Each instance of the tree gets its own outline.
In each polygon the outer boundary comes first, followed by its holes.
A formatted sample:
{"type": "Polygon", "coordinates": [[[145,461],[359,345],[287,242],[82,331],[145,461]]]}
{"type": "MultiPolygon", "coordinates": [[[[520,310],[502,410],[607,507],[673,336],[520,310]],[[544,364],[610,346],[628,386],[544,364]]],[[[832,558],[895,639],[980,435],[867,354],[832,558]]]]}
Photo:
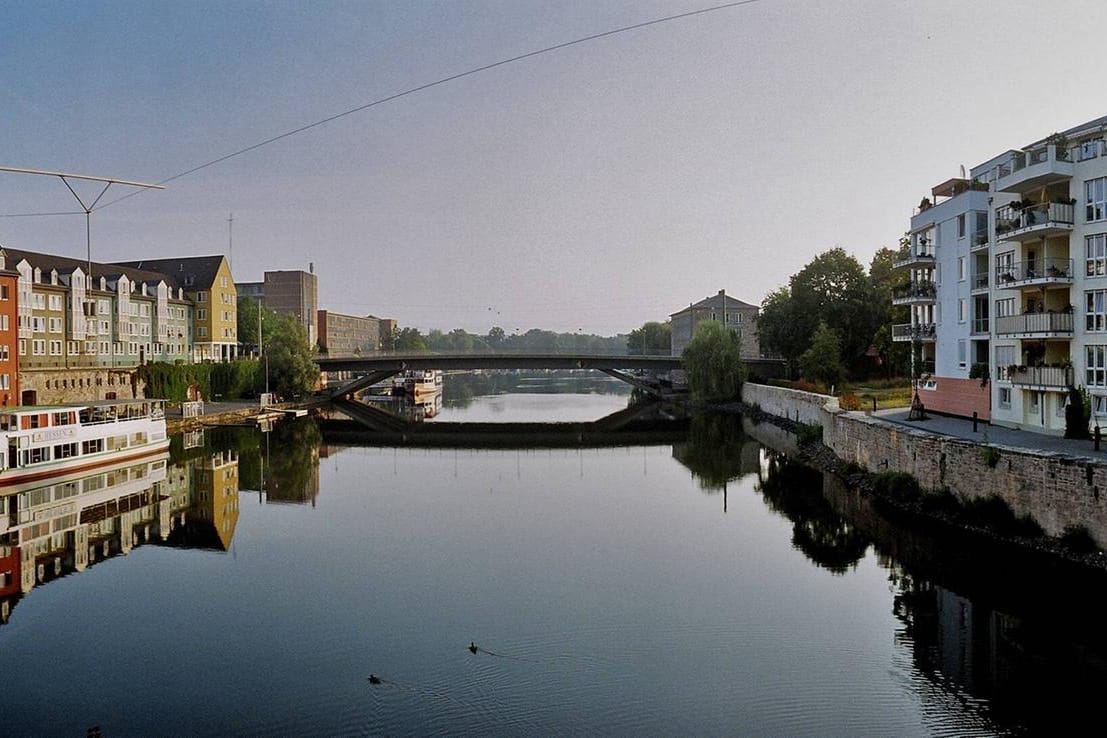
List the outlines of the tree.
{"type": "Polygon", "coordinates": [[[763,300],[758,320],[758,330],[761,347],[767,354],[780,356],[794,365],[800,355],[806,348],[806,337],[794,329],[794,305],[789,287],[783,286],[772,292],[763,300]]]}
{"type": "MultiPolygon", "coordinates": [[[[237,335],[239,343],[245,346],[258,347],[259,303],[250,297],[240,297],[237,301],[237,335]]],[[[280,319],[278,315],[270,309],[260,306],[262,330],[262,335],[267,341],[280,319]]]]}
{"type": "Polygon", "coordinates": [[[395,351],[418,352],[423,352],[428,350],[428,345],[425,338],[417,328],[410,327],[406,327],[398,331],[395,340],[395,351]]]}
{"type": "Polygon", "coordinates": [[[746,374],[745,368],[740,359],[739,339],[736,333],[717,321],[702,321],[696,327],[692,340],[685,349],[682,358],[682,363],[686,372],[689,389],[694,399],[701,402],[725,402],[738,399],[741,386],[746,374]]]}
{"type": "Polygon", "coordinates": [[[824,323],[820,323],[816,330],[810,347],[800,356],[799,363],[805,376],[822,382],[829,387],[840,383],[843,375],[841,360],[841,351],[837,335],[824,323]]]}
{"type": "Polygon", "coordinates": [[[319,368],[312,360],[312,348],[305,329],[295,316],[287,315],[280,318],[275,330],[271,336],[266,336],[264,354],[267,359],[267,370],[270,389],[284,396],[290,397],[309,394],[314,388],[319,376],[319,368]]]}
{"type": "Polygon", "coordinates": [[[485,338],[489,346],[494,349],[500,348],[505,339],[505,333],[504,328],[497,326],[491,328],[485,338]]]}
{"type": "Polygon", "coordinates": [[[632,330],[627,339],[627,349],[630,354],[639,355],[649,355],[668,354],[671,349],[671,324],[652,321],[644,323],[639,329],[632,330]]]}

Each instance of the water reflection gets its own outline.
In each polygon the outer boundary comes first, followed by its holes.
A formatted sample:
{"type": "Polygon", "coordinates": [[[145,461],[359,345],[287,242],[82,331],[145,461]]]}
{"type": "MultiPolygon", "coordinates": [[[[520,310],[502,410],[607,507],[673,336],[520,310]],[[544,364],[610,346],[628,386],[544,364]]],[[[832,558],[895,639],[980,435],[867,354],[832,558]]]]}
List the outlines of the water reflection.
{"type": "Polygon", "coordinates": [[[630,393],[631,387],[622,381],[592,370],[566,370],[522,371],[494,371],[451,374],[445,377],[443,385],[444,405],[455,408],[465,408],[472,404],[476,398],[515,393],[566,394],[609,394],[624,395],[630,393]]]}
{"type": "Polygon", "coordinates": [[[910,659],[910,688],[922,697],[932,733],[1059,732],[1087,724],[1107,683],[1107,640],[1099,622],[1099,592],[1107,582],[1105,572],[1072,567],[1044,555],[927,526],[906,528],[858,492],[779,453],[770,451],[759,489],[768,506],[793,522],[793,545],[817,565],[841,575],[856,567],[872,545],[879,565],[886,569],[893,594],[893,613],[902,626],[895,637],[910,659]]]}
{"type": "MultiPolygon", "coordinates": [[[[330,437],[326,422],[288,421],[266,434],[241,427],[175,437],[169,455],[3,498],[0,520],[0,608],[5,623],[19,599],[57,579],[146,546],[127,566],[154,575],[129,579],[118,565],[113,583],[143,583],[111,594],[135,608],[148,596],[147,618],[198,644],[198,633],[229,633],[175,662],[177,702],[158,703],[148,716],[90,676],[100,666],[74,667],[74,679],[94,683],[79,714],[122,699],[132,733],[151,732],[170,715],[183,733],[289,733],[536,732],[711,734],[734,732],[786,734],[921,732],[958,735],[1055,730],[1091,716],[1107,683],[1107,647],[1099,631],[1097,598],[1104,577],[1067,570],[1008,549],[954,538],[950,532],[903,523],[853,490],[759,444],[759,432],[728,416],[674,418],[669,408],[634,404],[605,418],[596,437],[644,438],[668,421],[667,440],[652,447],[581,449],[579,430],[571,453],[485,450],[478,432],[472,453],[387,449],[387,433],[330,437]],[[214,665],[227,671],[226,684],[181,685],[214,665]],[[204,582],[205,612],[190,611],[196,591],[179,591],[177,579],[204,582]],[[477,658],[463,647],[472,640],[521,659],[477,658]],[[728,492],[740,515],[721,516],[706,493],[728,492]],[[239,507],[246,490],[282,507],[239,507]],[[193,721],[188,710],[207,699],[212,723],[193,721]],[[238,552],[238,557],[189,555],[166,547],[238,552]],[[661,705],[641,683],[660,682],[670,700],[661,705]],[[381,689],[366,693],[369,672],[387,675],[381,689]],[[170,581],[151,595],[152,578],[170,581]],[[829,682],[848,667],[847,684],[829,682]]],[[[19,629],[18,615],[8,629],[9,662],[59,659],[65,650],[19,629]]],[[[116,636],[120,652],[132,643],[134,624],[86,618],[90,634],[116,636]]],[[[157,629],[136,649],[143,673],[167,679],[145,656],[164,634],[157,629]]],[[[11,733],[34,732],[35,715],[3,712],[11,733]]],[[[533,445],[552,424],[532,423],[533,445]]],[[[55,610],[88,602],[71,594],[55,610]]]]}
{"type": "Polygon", "coordinates": [[[0,623],[7,623],[15,604],[34,589],[147,544],[229,551],[238,519],[238,453],[230,448],[216,449],[204,444],[202,431],[175,438],[169,451],[138,462],[126,461],[79,478],[41,486],[0,497],[0,623]]]}

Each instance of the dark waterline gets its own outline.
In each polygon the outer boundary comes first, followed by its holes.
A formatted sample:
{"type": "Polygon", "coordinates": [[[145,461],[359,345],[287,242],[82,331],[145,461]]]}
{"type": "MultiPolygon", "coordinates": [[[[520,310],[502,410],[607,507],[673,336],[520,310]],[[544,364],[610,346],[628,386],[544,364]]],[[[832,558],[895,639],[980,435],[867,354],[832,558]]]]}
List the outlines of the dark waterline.
{"type": "MultiPolygon", "coordinates": [[[[76,734],[98,724],[106,734],[601,734],[950,735],[1019,733],[1059,727],[1088,716],[1104,684],[1104,647],[1095,627],[1033,605],[1035,592],[997,584],[1004,560],[980,552],[952,561],[943,540],[893,524],[849,490],[762,447],[750,434],[771,442],[771,433],[727,417],[698,417],[670,443],[607,448],[502,449],[354,447],[331,443],[313,422],[286,423],[267,436],[233,429],[179,440],[151,499],[131,498],[90,524],[88,539],[107,552],[76,573],[70,537],[40,545],[45,575],[24,596],[0,590],[10,612],[0,631],[0,719],[5,735],[76,734]]],[[[521,395],[516,388],[505,396],[474,396],[434,421],[502,419],[578,422],[625,409],[626,394],[521,395]]],[[[1077,594],[1056,607],[1080,607],[1077,594]]]]}

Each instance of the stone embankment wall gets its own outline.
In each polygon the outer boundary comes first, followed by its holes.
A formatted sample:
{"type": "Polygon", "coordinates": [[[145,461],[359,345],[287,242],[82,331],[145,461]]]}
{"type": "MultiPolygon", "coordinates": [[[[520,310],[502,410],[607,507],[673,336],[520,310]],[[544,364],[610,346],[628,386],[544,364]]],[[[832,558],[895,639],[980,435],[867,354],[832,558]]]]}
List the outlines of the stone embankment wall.
{"type": "Polygon", "coordinates": [[[129,399],[142,398],[145,387],[144,382],[134,377],[134,370],[106,369],[55,369],[20,371],[20,392],[35,391],[35,404],[48,405],[83,402],[106,399],[112,396],[116,399],[129,399]]]}
{"type": "Polygon", "coordinates": [[[824,442],[839,458],[873,472],[891,470],[912,474],[924,489],[935,491],[945,488],[964,501],[996,496],[1008,504],[1016,516],[1030,515],[1050,536],[1062,535],[1069,526],[1084,526],[1101,547],[1107,547],[1107,465],[1090,458],[1069,456],[958,439],[906,428],[859,413],[841,411],[833,397],[747,383],[743,386],[742,402],[760,407],[763,411],[809,424],[813,397],[822,398],[825,404],[819,409],[824,442]]]}
{"type": "Polygon", "coordinates": [[[741,399],[747,405],[754,406],[769,414],[809,425],[823,425],[827,418],[825,409],[828,405],[836,411],[838,399],[830,396],[747,382],[743,384],[741,399]]]}

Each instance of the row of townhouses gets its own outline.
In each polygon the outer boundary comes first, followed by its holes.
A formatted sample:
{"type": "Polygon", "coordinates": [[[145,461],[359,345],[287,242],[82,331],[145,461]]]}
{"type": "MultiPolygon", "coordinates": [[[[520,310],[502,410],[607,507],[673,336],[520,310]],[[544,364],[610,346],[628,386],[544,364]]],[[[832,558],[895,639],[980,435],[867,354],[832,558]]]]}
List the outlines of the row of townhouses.
{"type": "MultiPolygon", "coordinates": [[[[218,361],[234,359],[238,353],[236,291],[227,261],[222,255],[108,264],[103,264],[64,257],[5,248],[0,249],[0,404],[34,403],[36,397],[20,392],[20,374],[40,370],[126,369],[150,361],[218,361]]],[[[98,395],[111,396],[107,389],[98,395]]]]}
{"type": "Polygon", "coordinates": [[[1107,121],[1106,116],[1000,154],[971,168],[970,174],[936,185],[911,219],[907,258],[895,265],[910,275],[909,285],[894,296],[893,304],[909,306],[910,323],[893,325],[893,340],[912,342],[920,398],[928,409],[961,416],[976,414],[994,424],[1050,434],[1063,433],[1069,387],[1083,387],[1090,397],[1093,424],[1107,425],[1107,121]]]}

